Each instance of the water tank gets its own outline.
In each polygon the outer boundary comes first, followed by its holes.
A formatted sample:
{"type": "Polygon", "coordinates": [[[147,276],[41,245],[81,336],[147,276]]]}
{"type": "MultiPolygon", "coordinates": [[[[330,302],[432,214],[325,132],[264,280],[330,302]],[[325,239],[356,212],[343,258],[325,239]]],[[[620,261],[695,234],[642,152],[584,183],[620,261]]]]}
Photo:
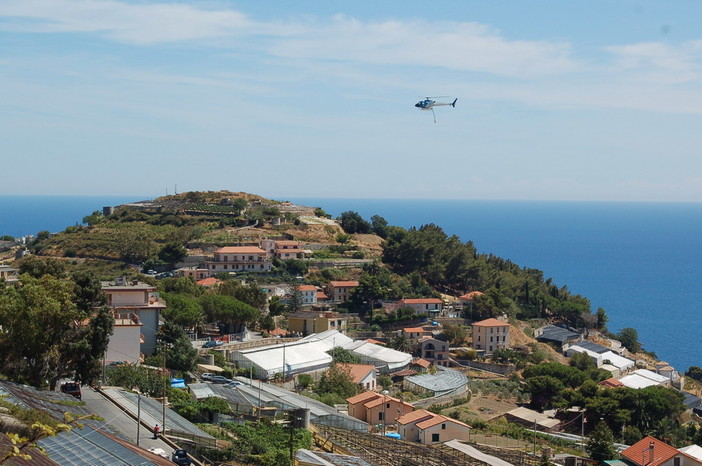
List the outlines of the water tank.
{"type": "Polygon", "coordinates": [[[294,428],[298,428],[309,429],[310,423],[310,410],[307,408],[298,408],[290,411],[291,421],[294,428]]]}

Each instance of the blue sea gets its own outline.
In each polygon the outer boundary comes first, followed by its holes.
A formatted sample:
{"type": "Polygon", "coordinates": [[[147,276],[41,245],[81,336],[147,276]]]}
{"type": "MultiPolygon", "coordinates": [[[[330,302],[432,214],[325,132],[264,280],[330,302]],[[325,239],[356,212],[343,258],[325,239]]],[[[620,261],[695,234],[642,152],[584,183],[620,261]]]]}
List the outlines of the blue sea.
{"type": "Polygon", "coordinates": [[[540,269],[559,286],[566,285],[570,291],[589,298],[593,312],[604,307],[609,318],[608,328],[613,332],[626,327],[636,328],[644,347],[682,372],[692,365],[702,366],[702,203],[544,202],[530,201],[312,199],[290,199],[301,204],[321,207],[335,217],[347,210],[356,211],[367,219],[376,214],[385,218],[390,224],[406,228],[431,223],[441,226],[447,234],[459,236],[463,241],[472,240],[480,253],[492,253],[522,266],[540,269]]]}
{"type": "MultiPolygon", "coordinates": [[[[683,372],[691,365],[702,366],[702,273],[702,204],[692,203],[543,202],[529,201],[415,200],[393,200],[295,198],[290,200],[304,205],[319,206],[334,216],[351,209],[367,219],[376,214],[382,216],[391,224],[406,228],[431,223],[439,225],[450,235],[456,234],[464,241],[472,240],[480,253],[490,253],[509,259],[521,266],[540,269],[557,284],[590,299],[593,311],[602,306],[609,316],[609,330],[616,331],[625,327],[636,327],[644,347],[683,372]]],[[[42,230],[57,231],[81,222],[83,217],[102,207],[141,200],[145,197],[82,197],[0,196],[0,235],[22,236],[42,230]]]]}

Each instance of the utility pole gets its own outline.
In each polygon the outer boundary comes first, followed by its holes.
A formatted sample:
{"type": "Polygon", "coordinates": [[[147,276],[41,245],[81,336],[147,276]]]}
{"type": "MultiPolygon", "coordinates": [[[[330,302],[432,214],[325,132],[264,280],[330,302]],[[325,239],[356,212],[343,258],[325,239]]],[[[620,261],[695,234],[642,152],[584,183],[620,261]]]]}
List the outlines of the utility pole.
{"type": "Polygon", "coordinates": [[[536,456],[536,436],[537,422],[535,417],[534,421],[534,425],[533,442],[533,454],[535,458],[536,456]]]}
{"type": "Polygon", "coordinates": [[[166,356],[165,347],[163,347],[162,370],[163,389],[162,398],[162,430],[164,437],[166,430],[166,401],[167,397],[166,376],[166,356]]]}
{"type": "Polygon", "coordinates": [[[137,391],[138,398],[137,409],[137,437],[136,442],[137,448],[140,444],[140,410],[141,396],[140,391],[137,391]]]}
{"type": "Polygon", "coordinates": [[[581,445],[583,453],[585,453],[585,442],[584,431],[585,419],[584,415],[585,413],[584,407],[581,413],[581,445]]]}

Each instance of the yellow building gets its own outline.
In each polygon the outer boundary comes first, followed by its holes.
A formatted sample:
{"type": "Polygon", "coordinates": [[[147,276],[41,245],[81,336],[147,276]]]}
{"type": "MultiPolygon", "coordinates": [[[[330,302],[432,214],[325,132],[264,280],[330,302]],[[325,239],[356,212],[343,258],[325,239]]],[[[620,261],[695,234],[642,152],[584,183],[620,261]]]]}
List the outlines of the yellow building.
{"type": "Polygon", "coordinates": [[[345,333],[347,328],[347,317],[337,313],[331,312],[307,311],[299,311],[288,316],[288,331],[298,333],[304,336],[315,333],[320,333],[329,330],[336,330],[341,333],[345,333]]]}

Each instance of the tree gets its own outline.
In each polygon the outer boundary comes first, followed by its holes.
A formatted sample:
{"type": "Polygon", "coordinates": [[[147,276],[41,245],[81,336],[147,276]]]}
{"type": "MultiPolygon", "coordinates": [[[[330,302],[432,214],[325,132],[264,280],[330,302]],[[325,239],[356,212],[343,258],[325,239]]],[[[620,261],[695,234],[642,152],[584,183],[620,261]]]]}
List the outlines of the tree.
{"type": "Polygon", "coordinates": [[[585,448],[591,458],[595,460],[602,461],[613,459],[617,454],[614,445],[614,437],[612,432],[606,422],[601,421],[591,433],[585,448]]]}
{"type": "Polygon", "coordinates": [[[53,390],[60,378],[77,376],[86,381],[91,379],[98,360],[102,357],[112,330],[111,314],[106,308],[96,311],[84,312],[75,303],[75,284],[71,281],[59,279],[48,273],[37,280],[24,274],[21,287],[7,287],[0,289],[0,352],[3,356],[0,366],[0,371],[13,380],[37,387],[48,386],[53,390]]]}
{"type": "Polygon", "coordinates": [[[606,311],[601,307],[600,306],[597,310],[596,314],[597,318],[597,329],[602,331],[606,330],[606,325],[608,321],[608,316],[607,318],[606,311]]]}
{"type": "Polygon", "coordinates": [[[640,344],[638,340],[638,334],[635,328],[625,328],[621,329],[617,335],[617,339],[620,341],[623,346],[633,353],[638,353],[641,349],[640,344]]]}
{"type": "Polygon", "coordinates": [[[158,257],[164,262],[171,265],[175,265],[177,263],[182,261],[187,255],[188,251],[182,244],[174,242],[169,242],[162,247],[158,253],[158,257]]]}
{"type": "Polygon", "coordinates": [[[370,233],[371,229],[371,224],[363,219],[357,212],[350,211],[346,211],[341,214],[339,218],[341,227],[345,232],[350,234],[359,233],[370,233]]]}
{"type": "Polygon", "coordinates": [[[244,284],[236,280],[229,280],[221,284],[218,290],[218,294],[229,296],[231,296],[240,301],[258,309],[264,309],[267,302],[267,295],[255,282],[251,282],[244,284]]]}
{"type": "Polygon", "coordinates": [[[230,296],[214,295],[203,295],[199,300],[209,321],[217,321],[226,326],[231,333],[235,333],[242,332],[247,324],[252,324],[257,322],[260,313],[258,309],[234,298],[230,296]]]}
{"type": "Polygon", "coordinates": [[[326,352],[333,357],[333,363],[344,363],[359,364],[360,362],[359,357],[347,350],[339,346],[337,346],[326,352]]]}
{"type": "Polygon", "coordinates": [[[66,267],[64,262],[51,258],[44,258],[33,255],[31,255],[22,259],[19,265],[19,270],[20,274],[27,274],[35,278],[39,278],[45,275],[52,275],[59,278],[64,277],[66,267]]]}
{"type": "Polygon", "coordinates": [[[377,235],[382,238],[386,238],[388,234],[388,222],[382,217],[378,215],[371,216],[372,231],[377,235]]]}
{"type": "Polygon", "coordinates": [[[197,363],[198,352],[192,345],[183,328],[173,323],[166,321],[157,334],[157,339],[160,345],[160,350],[166,358],[166,367],[173,370],[185,372],[194,370],[197,363]]]}
{"type": "Polygon", "coordinates": [[[698,381],[702,381],[702,368],[701,368],[697,366],[690,366],[688,370],[685,373],[686,376],[698,381]]]}
{"type": "Polygon", "coordinates": [[[330,393],[336,394],[342,397],[347,398],[359,393],[360,389],[359,385],[353,382],[349,368],[333,362],[330,366],[328,370],[324,371],[321,376],[318,384],[317,393],[321,394],[330,393]]]}
{"type": "Polygon", "coordinates": [[[84,217],[82,221],[85,224],[87,224],[92,227],[93,226],[105,220],[105,218],[101,211],[95,210],[89,215],[84,217]]]}
{"type": "Polygon", "coordinates": [[[563,383],[557,378],[550,376],[536,376],[528,379],[525,389],[526,392],[531,394],[531,407],[540,411],[552,405],[554,401],[558,398],[563,391],[564,387],[563,383]]]}
{"type": "Polygon", "coordinates": [[[117,248],[123,259],[128,262],[133,264],[140,263],[151,257],[154,253],[157,246],[147,233],[132,230],[128,230],[120,239],[117,248]]]}
{"type": "Polygon", "coordinates": [[[275,321],[269,312],[265,314],[261,314],[259,318],[259,326],[261,330],[267,331],[271,331],[275,329],[275,321]]]}
{"type": "Polygon", "coordinates": [[[443,326],[444,334],[452,346],[456,346],[460,345],[464,342],[466,335],[466,329],[462,325],[450,324],[446,324],[443,326]]]}
{"type": "Polygon", "coordinates": [[[173,323],[184,327],[193,328],[201,324],[204,319],[204,315],[202,307],[196,298],[186,294],[178,294],[164,293],[161,295],[168,305],[162,312],[163,318],[173,323]]]}

